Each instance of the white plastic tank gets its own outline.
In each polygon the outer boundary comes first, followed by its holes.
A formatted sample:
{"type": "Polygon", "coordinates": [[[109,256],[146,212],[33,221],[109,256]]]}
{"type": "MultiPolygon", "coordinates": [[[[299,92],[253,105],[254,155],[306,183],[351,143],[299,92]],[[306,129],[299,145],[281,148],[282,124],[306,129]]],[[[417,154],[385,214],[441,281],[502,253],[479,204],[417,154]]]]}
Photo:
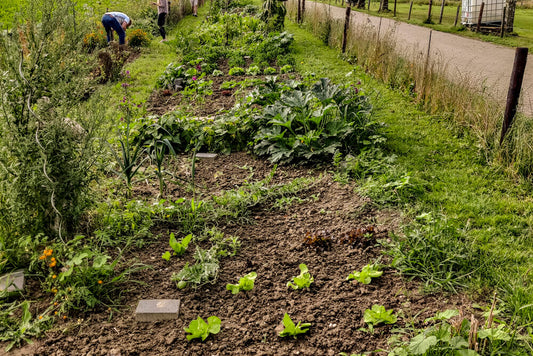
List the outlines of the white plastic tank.
{"type": "Polygon", "coordinates": [[[461,21],[463,25],[477,25],[479,16],[480,9],[483,2],[485,3],[483,11],[482,19],[481,24],[492,24],[501,23],[503,13],[503,9],[506,4],[506,0],[462,0],[462,14],[461,21]]]}

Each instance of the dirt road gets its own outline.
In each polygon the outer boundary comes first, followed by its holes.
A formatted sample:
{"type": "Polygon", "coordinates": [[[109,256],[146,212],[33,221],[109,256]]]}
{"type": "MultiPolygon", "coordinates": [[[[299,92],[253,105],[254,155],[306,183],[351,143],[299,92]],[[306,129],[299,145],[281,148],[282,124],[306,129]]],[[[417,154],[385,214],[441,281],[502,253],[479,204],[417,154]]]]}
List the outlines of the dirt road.
{"type": "MultiPolygon", "coordinates": [[[[452,80],[457,81],[465,78],[496,100],[505,103],[515,56],[515,49],[473,39],[466,38],[451,34],[434,31],[427,28],[400,22],[391,19],[375,17],[362,13],[352,11],[350,28],[356,32],[358,27],[371,25],[382,34],[389,32],[397,41],[398,50],[405,55],[411,55],[417,52],[427,53],[428,44],[431,31],[431,41],[430,54],[431,58],[445,64],[448,77],[452,80]]],[[[529,54],[524,79],[519,110],[528,116],[533,116],[533,57],[529,54]]],[[[331,11],[333,19],[345,19],[345,9],[332,6],[331,11]]],[[[308,8],[328,6],[314,3],[308,5],[308,8]]]]}

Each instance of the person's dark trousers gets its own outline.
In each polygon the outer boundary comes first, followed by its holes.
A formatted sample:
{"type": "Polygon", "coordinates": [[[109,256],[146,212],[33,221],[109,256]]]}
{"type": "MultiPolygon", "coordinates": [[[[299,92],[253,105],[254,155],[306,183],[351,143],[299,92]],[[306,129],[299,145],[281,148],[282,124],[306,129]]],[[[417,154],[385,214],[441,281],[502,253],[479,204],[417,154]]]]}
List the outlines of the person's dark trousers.
{"type": "Polygon", "coordinates": [[[108,44],[112,39],[112,30],[116,31],[119,37],[119,44],[121,45],[125,44],[125,32],[124,30],[117,20],[113,16],[106,14],[105,13],[102,19],[102,23],[104,27],[107,34],[107,38],[108,44]]]}
{"type": "Polygon", "coordinates": [[[159,31],[163,39],[166,39],[166,32],[164,28],[165,22],[166,17],[167,13],[159,13],[158,17],[158,21],[159,31]]]}

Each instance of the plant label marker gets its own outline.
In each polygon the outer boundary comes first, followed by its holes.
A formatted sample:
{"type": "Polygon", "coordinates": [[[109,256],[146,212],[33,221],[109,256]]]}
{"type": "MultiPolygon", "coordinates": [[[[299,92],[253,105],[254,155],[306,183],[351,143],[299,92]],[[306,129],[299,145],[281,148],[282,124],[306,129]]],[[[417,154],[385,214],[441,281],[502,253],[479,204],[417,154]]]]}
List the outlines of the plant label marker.
{"type": "Polygon", "coordinates": [[[217,157],[217,154],[215,153],[197,153],[196,156],[196,158],[200,158],[213,159],[217,157]]]}
{"type": "Polygon", "coordinates": [[[17,270],[17,271],[0,276],[0,291],[5,291],[9,292],[22,291],[24,288],[24,275],[23,270],[17,270]]]}
{"type": "Polygon", "coordinates": [[[135,314],[135,320],[142,322],[152,322],[166,320],[170,320],[177,319],[179,315],[180,301],[179,299],[156,299],[154,300],[140,300],[136,309],[135,314]]]}

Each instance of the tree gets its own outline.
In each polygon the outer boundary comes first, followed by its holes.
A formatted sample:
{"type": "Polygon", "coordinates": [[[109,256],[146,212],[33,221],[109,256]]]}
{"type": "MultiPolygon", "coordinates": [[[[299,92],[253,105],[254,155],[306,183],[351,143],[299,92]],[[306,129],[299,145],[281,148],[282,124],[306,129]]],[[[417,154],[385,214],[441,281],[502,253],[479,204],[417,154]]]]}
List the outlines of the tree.
{"type": "Polygon", "coordinates": [[[508,0],[507,4],[506,25],[506,31],[510,33],[514,31],[514,21],[516,5],[516,0],[508,0]]]}

